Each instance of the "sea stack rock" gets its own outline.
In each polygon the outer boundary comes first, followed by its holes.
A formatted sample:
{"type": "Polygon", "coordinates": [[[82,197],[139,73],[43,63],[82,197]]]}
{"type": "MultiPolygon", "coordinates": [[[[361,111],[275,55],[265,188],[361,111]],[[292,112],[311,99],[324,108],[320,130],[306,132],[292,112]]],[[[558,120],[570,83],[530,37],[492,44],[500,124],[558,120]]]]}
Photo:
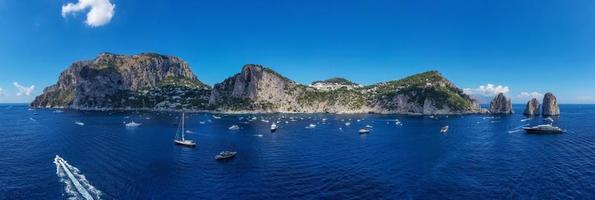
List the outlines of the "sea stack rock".
{"type": "Polygon", "coordinates": [[[503,93],[500,93],[492,100],[490,108],[490,113],[495,114],[511,114],[513,113],[512,108],[512,104],[510,99],[507,99],[503,93]]]}
{"type": "Polygon", "coordinates": [[[557,101],[556,97],[551,93],[547,92],[544,96],[542,110],[542,114],[545,116],[559,116],[560,114],[560,110],[557,101]]]}
{"type": "Polygon", "coordinates": [[[523,114],[526,115],[531,115],[529,116],[535,115],[539,115],[539,102],[536,98],[532,98],[527,104],[525,110],[523,114]]]}

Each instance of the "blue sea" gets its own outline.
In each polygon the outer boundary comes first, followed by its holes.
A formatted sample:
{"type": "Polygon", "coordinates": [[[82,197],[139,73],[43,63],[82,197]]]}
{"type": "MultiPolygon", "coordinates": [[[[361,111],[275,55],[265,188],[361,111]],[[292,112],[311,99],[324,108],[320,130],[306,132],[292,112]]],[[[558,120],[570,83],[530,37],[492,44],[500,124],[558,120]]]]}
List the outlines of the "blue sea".
{"type": "MultiPolygon", "coordinates": [[[[436,117],[396,115],[273,114],[267,115],[222,115],[222,119],[214,119],[210,113],[186,113],[186,138],[199,142],[196,148],[177,147],[173,142],[180,119],[180,113],[158,112],[126,112],[56,111],[49,109],[28,110],[27,105],[13,104],[0,104],[0,199],[74,199],[83,197],[64,168],[93,198],[108,199],[570,199],[595,199],[595,105],[561,105],[562,115],[554,120],[556,125],[568,130],[560,135],[530,135],[520,130],[521,126],[541,124],[544,118],[538,117],[528,119],[520,114],[505,116],[473,115],[436,117]],[[235,158],[225,161],[215,161],[214,156],[225,149],[238,152],[235,158]],[[357,130],[367,125],[373,126],[371,134],[359,135],[357,130]],[[269,128],[272,121],[279,121],[280,128],[274,133],[270,133],[269,128]],[[65,161],[64,167],[54,162],[57,154],[65,161]],[[123,124],[132,121],[142,124],[137,127],[127,127],[123,124]],[[441,134],[440,129],[447,124],[450,128],[447,134],[441,134]],[[235,131],[227,130],[234,123],[241,128],[235,131]],[[315,128],[304,128],[310,124],[316,124],[315,128]]],[[[523,105],[514,105],[516,113],[522,113],[523,105]]]]}

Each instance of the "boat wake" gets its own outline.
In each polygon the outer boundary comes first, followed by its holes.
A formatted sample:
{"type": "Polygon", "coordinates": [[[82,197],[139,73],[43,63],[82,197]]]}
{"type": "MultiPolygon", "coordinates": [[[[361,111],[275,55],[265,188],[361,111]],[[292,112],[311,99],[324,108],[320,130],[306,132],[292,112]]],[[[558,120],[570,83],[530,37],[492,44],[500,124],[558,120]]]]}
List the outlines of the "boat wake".
{"type": "Polygon", "coordinates": [[[101,191],[100,191],[90,184],[86,178],[77,168],[72,166],[66,161],[57,155],[55,156],[54,163],[56,166],[56,172],[61,182],[65,183],[65,192],[69,199],[87,199],[85,200],[101,199],[101,191]]]}
{"type": "Polygon", "coordinates": [[[526,127],[530,125],[528,124],[524,124],[524,125],[517,127],[512,130],[508,131],[508,133],[515,133],[523,131],[523,127],[526,127]]]}

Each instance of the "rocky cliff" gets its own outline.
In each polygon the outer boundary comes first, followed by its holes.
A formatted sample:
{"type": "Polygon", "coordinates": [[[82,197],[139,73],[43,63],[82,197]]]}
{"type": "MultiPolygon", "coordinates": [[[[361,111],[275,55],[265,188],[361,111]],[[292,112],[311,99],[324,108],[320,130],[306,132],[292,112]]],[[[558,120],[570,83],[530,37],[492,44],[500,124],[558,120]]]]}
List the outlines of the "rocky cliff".
{"type": "Polygon", "coordinates": [[[386,113],[431,114],[472,113],[480,112],[479,106],[452,83],[435,71],[427,72],[411,76],[401,80],[386,82],[358,88],[341,88],[330,90],[323,90],[299,84],[287,78],[282,76],[270,69],[257,65],[247,65],[242,68],[241,72],[214,86],[209,103],[220,111],[237,112],[253,111],[262,112],[318,112],[341,113],[363,113],[367,112],[386,113]]]}
{"type": "Polygon", "coordinates": [[[94,59],[76,62],[62,72],[57,83],[45,89],[42,95],[39,96],[30,104],[34,107],[51,107],[85,109],[139,108],[193,108],[197,109],[206,107],[209,91],[209,87],[198,81],[186,62],[176,57],[162,55],[151,53],[146,53],[138,55],[120,55],[108,53],[102,53],[94,59]]]}
{"type": "Polygon", "coordinates": [[[551,93],[550,94],[549,92],[544,95],[542,109],[542,114],[545,116],[559,116],[560,114],[560,110],[557,102],[557,98],[551,93]]]}
{"type": "Polygon", "coordinates": [[[491,102],[490,107],[490,113],[495,114],[511,114],[513,113],[511,100],[506,98],[506,97],[503,93],[499,93],[491,102]]]}
{"type": "Polygon", "coordinates": [[[524,115],[528,115],[530,116],[535,115],[539,115],[540,111],[539,110],[539,102],[536,98],[532,98],[527,104],[525,109],[523,113],[524,115]]]}
{"type": "Polygon", "coordinates": [[[85,109],[173,109],[212,110],[226,112],[293,112],[304,113],[317,112],[340,113],[366,113],[445,114],[477,113],[482,111],[471,98],[435,70],[410,76],[400,80],[391,81],[365,86],[357,85],[345,79],[332,79],[321,84],[333,84],[342,86],[329,89],[321,89],[297,83],[268,68],[258,65],[245,65],[240,72],[211,88],[197,80],[187,63],[175,57],[149,53],[137,55],[119,55],[108,53],[103,53],[94,59],[74,63],[61,74],[57,83],[49,87],[30,104],[34,107],[85,109]],[[342,87],[346,85],[353,87],[342,87]]]}

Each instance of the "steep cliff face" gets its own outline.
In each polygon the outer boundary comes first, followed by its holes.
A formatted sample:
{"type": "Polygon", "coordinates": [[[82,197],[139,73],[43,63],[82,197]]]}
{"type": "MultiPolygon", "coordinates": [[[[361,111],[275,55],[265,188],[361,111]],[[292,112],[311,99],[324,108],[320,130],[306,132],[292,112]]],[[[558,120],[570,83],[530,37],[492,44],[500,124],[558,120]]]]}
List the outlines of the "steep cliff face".
{"type": "Polygon", "coordinates": [[[543,99],[543,103],[542,110],[543,108],[542,114],[545,116],[559,116],[560,114],[560,110],[557,102],[557,98],[554,95],[554,94],[548,92],[548,93],[545,94],[543,99]]]}
{"type": "Polygon", "coordinates": [[[532,98],[527,104],[525,109],[523,113],[524,115],[528,115],[530,116],[535,115],[539,115],[539,102],[536,98],[532,98]]]}
{"type": "Polygon", "coordinates": [[[480,112],[479,106],[452,83],[441,76],[438,72],[432,71],[411,76],[401,80],[382,83],[364,87],[352,88],[339,87],[331,90],[305,86],[290,80],[267,68],[257,65],[245,65],[241,72],[221,83],[215,85],[211,94],[210,104],[222,111],[290,112],[318,112],[341,113],[363,113],[367,112],[388,113],[441,114],[464,113],[473,113],[480,112]]]}
{"type": "Polygon", "coordinates": [[[510,99],[507,99],[503,93],[499,93],[492,101],[490,105],[490,113],[495,114],[511,114],[513,113],[512,108],[512,104],[510,99]]]}
{"type": "Polygon", "coordinates": [[[57,83],[45,89],[43,93],[34,100],[31,105],[37,107],[91,108],[153,107],[161,100],[166,100],[170,96],[160,94],[159,92],[169,93],[163,89],[182,90],[189,90],[186,92],[203,93],[210,88],[196,79],[187,63],[175,57],[149,53],[131,56],[103,53],[92,60],[75,62],[61,74],[57,83]]]}

